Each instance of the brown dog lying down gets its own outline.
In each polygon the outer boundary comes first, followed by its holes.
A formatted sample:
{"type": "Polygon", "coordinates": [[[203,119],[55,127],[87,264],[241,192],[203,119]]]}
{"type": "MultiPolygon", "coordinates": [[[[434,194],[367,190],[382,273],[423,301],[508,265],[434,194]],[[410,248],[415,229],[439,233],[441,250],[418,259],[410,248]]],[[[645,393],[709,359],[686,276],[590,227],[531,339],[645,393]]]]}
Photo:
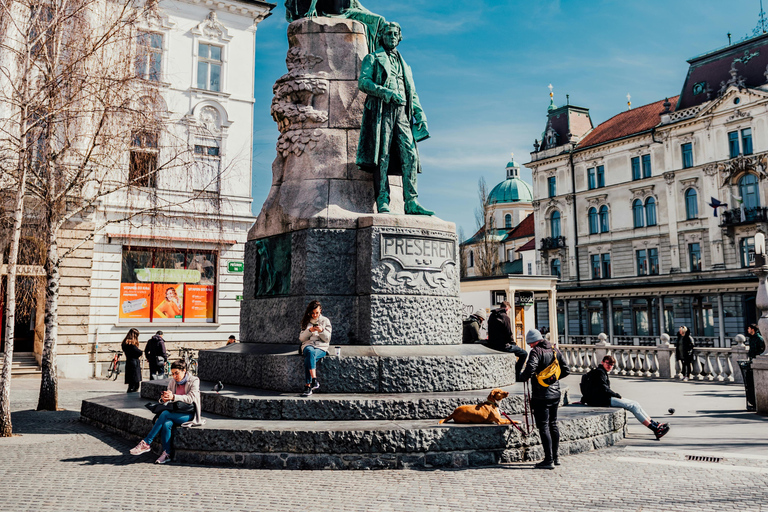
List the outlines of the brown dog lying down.
{"type": "Polygon", "coordinates": [[[455,423],[476,424],[511,424],[509,419],[502,417],[498,409],[498,403],[509,395],[509,393],[498,388],[491,391],[487,399],[484,403],[475,405],[465,405],[457,407],[449,417],[439,421],[439,425],[452,419],[455,423]]]}

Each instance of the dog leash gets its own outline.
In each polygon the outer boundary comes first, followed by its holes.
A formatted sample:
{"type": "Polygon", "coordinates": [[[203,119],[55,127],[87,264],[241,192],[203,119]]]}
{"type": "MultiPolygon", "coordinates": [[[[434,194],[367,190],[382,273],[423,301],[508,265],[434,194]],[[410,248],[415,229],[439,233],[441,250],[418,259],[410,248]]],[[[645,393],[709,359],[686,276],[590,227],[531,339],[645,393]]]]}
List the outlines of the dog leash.
{"type": "Polygon", "coordinates": [[[513,420],[504,412],[500,411],[501,415],[508,419],[513,426],[522,433],[524,437],[527,437],[529,434],[522,429],[515,420],[513,420]]]}
{"type": "Polygon", "coordinates": [[[524,381],[524,415],[527,433],[526,435],[530,434],[532,430],[533,416],[532,409],[530,403],[531,399],[529,383],[528,381],[524,381]],[[529,414],[531,418],[529,422],[529,414]]]}

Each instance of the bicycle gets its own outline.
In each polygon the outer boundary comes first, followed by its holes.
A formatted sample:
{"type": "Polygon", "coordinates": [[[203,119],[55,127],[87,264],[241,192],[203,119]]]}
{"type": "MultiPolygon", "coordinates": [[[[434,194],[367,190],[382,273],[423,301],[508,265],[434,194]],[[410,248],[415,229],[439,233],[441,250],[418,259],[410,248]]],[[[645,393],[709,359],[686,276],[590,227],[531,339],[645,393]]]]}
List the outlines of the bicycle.
{"type": "Polygon", "coordinates": [[[180,347],[179,352],[180,358],[184,360],[187,366],[188,371],[193,375],[197,375],[198,366],[198,362],[197,358],[194,353],[195,351],[194,349],[186,347],[180,347]]]}
{"type": "Polygon", "coordinates": [[[110,349],[108,350],[114,354],[110,363],[107,370],[106,379],[108,380],[111,378],[116,381],[119,374],[120,374],[120,370],[119,359],[123,352],[110,349]]]}

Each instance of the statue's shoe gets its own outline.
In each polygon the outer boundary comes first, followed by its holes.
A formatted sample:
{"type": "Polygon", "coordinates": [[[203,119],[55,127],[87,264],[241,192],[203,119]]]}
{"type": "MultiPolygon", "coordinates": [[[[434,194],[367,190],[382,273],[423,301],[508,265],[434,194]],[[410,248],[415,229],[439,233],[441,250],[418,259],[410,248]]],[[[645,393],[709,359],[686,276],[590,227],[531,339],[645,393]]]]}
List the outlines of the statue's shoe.
{"type": "Polygon", "coordinates": [[[378,213],[389,213],[390,211],[389,204],[387,203],[377,203],[377,209],[378,213]]]}
{"type": "Polygon", "coordinates": [[[433,216],[434,212],[426,209],[420,205],[417,201],[413,200],[409,201],[405,204],[404,210],[406,214],[415,215],[424,215],[433,216]]]}

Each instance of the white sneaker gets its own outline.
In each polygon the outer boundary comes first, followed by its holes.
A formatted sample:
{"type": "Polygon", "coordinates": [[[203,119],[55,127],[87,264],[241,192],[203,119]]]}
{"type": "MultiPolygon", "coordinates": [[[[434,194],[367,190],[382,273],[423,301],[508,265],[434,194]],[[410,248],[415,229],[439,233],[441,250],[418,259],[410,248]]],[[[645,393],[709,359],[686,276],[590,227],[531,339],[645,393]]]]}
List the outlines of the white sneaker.
{"type": "Polygon", "coordinates": [[[171,462],[171,458],[169,454],[167,452],[163,451],[163,452],[159,458],[155,461],[155,463],[160,464],[165,464],[171,462]]]}
{"type": "Polygon", "coordinates": [[[137,446],[130,450],[130,454],[133,455],[141,455],[141,454],[149,452],[151,449],[150,445],[148,444],[143,440],[141,440],[139,444],[137,446]]]}

